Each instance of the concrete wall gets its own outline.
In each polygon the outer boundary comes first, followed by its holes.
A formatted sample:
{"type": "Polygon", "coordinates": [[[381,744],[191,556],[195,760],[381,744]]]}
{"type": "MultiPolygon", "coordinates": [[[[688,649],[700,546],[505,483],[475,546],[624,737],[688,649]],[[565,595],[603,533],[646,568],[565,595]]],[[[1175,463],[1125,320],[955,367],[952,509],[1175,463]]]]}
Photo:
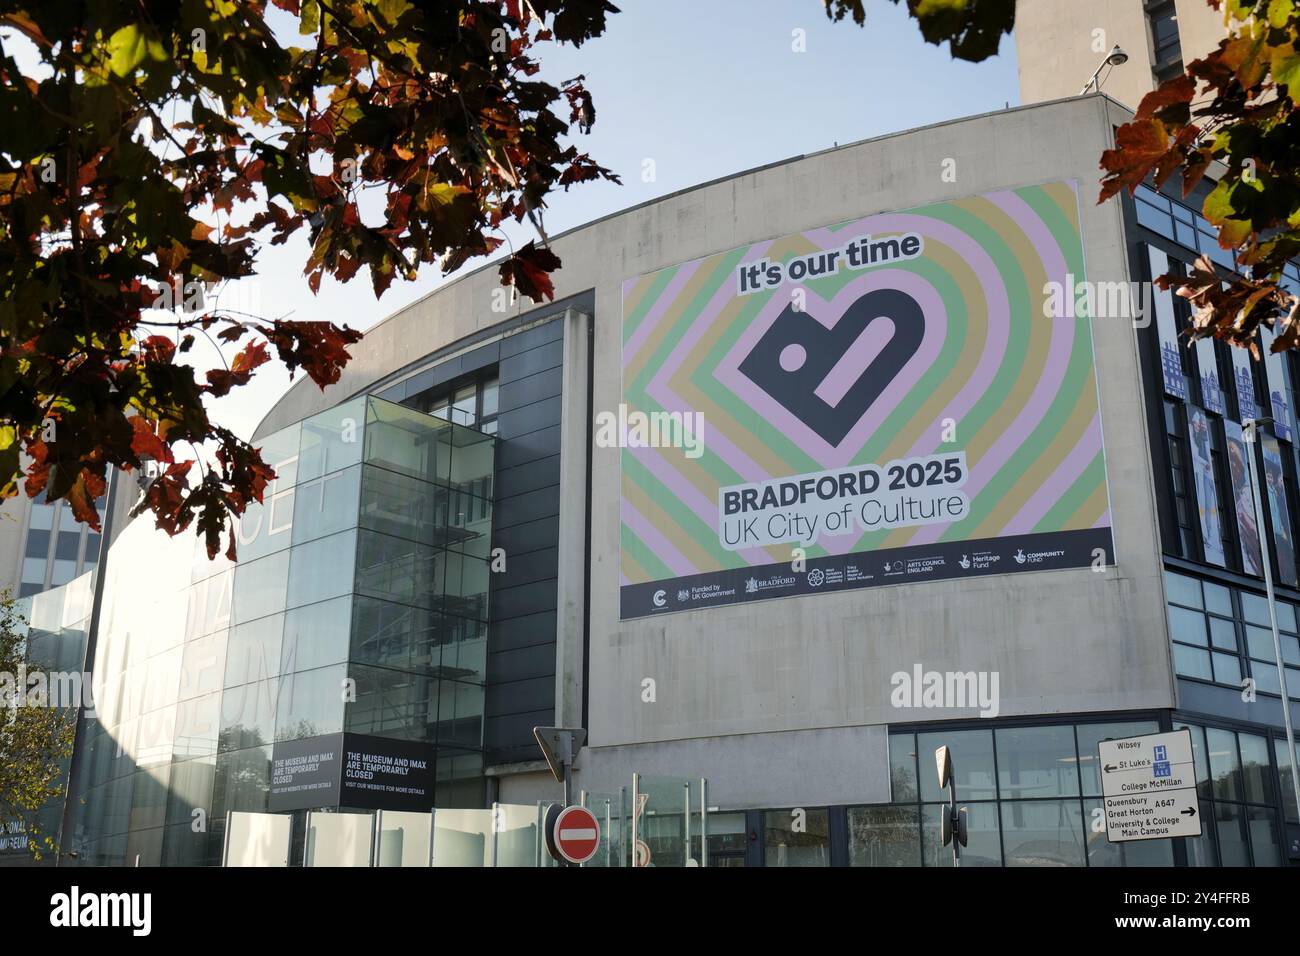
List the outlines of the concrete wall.
{"type": "MultiPolygon", "coordinates": [[[[1103,73],[1103,92],[1136,110],[1143,96],[1155,87],[1152,71],[1153,49],[1142,0],[1022,0],[1017,4],[1015,38],[1022,102],[1028,104],[1077,95],[1112,46],[1118,43],[1130,56],[1128,63],[1103,73]],[[1104,32],[1094,38],[1096,29],[1104,32]]],[[[1221,17],[1203,0],[1177,0],[1176,9],[1184,64],[1212,50],[1225,33],[1221,17]]]]}
{"type": "MultiPolygon", "coordinates": [[[[974,715],[970,712],[898,710],[889,707],[890,674],[914,667],[999,671],[1002,716],[1171,707],[1173,692],[1148,447],[1133,327],[1126,319],[1093,323],[1118,569],[1036,573],[889,587],[766,602],[624,622],[618,621],[619,451],[592,447],[592,527],[588,747],[579,763],[587,789],[628,778],[633,769],[705,774],[727,793],[729,771],[711,743],[642,748],[638,745],[744,734],[743,764],[761,758],[768,771],[761,798],[775,806],[818,805],[849,798],[823,763],[815,774],[792,758],[810,731],[874,727],[818,738],[829,762],[864,751],[881,757],[877,775],[869,783],[858,773],[860,799],[884,799],[883,724],[974,715]],[[642,702],[642,679],[656,680],[657,702],[642,702]]],[[[1064,179],[1079,180],[1088,277],[1101,281],[1128,280],[1119,204],[1094,205],[1098,160],[1123,112],[1104,97],[1091,96],[957,121],[831,150],[689,190],[593,223],[553,241],[565,267],[556,276],[558,297],[594,289],[594,411],[615,408],[621,396],[620,286],[624,279],[750,242],[859,217],[999,189],[1064,179]],[[941,180],[945,159],[956,160],[957,182],[941,180]]],[[[272,410],[261,430],[272,430],[365,388],[418,356],[488,329],[502,317],[492,311],[497,270],[489,268],[461,277],[370,331],[340,383],[323,394],[300,383],[272,410]]],[[[561,556],[562,608],[581,601],[581,575],[563,572],[573,550],[561,556]]],[[[568,467],[563,500],[582,500],[585,490],[568,467]]]]}

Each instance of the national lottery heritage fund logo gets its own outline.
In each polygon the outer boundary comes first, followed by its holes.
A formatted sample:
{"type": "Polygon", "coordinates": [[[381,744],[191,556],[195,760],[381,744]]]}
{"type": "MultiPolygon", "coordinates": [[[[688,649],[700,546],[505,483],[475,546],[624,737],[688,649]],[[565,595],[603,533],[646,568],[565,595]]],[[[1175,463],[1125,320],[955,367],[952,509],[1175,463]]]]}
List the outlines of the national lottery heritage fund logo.
{"type": "Polygon", "coordinates": [[[620,613],[622,618],[736,602],[986,574],[1087,567],[1098,553],[1114,561],[1091,323],[1086,309],[1042,314],[1043,282],[1065,282],[1084,273],[1077,184],[1056,182],[975,196],[778,236],[624,280],[622,403],[643,414],[708,418],[708,439],[688,455],[650,440],[620,446],[620,613]]]}

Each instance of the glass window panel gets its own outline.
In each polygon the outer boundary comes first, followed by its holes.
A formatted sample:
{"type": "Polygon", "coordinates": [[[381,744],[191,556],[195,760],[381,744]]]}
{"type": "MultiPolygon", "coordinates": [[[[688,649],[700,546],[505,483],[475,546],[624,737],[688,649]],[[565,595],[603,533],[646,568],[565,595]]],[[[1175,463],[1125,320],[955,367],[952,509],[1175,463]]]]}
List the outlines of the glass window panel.
{"type": "Polygon", "coordinates": [[[1100,777],[1098,759],[1100,741],[1138,736],[1159,732],[1159,727],[1156,721],[1130,721],[1122,722],[1079,724],[1075,728],[1078,746],[1080,776],[1082,791],[1085,795],[1096,796],[1101,794],[1100,777]]]}
{"type": "Polygon", "coordinates": [[[217,748],[222,752],[270,744],[274,738],[276,718],[276,703],[280,688],[280,678],[272,678],[240,686],[226,688],[221,696],[221,722],[217,748]]]}
{"type": "Polygon", "coordinates": [[[996,798],[992,732],[985,730],[949,731],[918,734],[918,764],[921,769],[922,799],[927,802],[942,800],[947,794],[940,791],[935,767],[934,754],[938,747],[947,745],[951,752],[958,801],[996,798]]]}
{"type": "Polygon", "coordinates": [[[490,417],[498,414],[499,394],[499,379],[493,378],[482,383],[482,416],[490,417]]]}
{"type": "Polygon", "coordinates": [[[353,664],[347,675],[355,680],[356,700],[347,705],[346,729],[350,732],[429,742],[435,742],[437,733],[439,681],[428,675],[353,664]]]}
{"type": "Polygon", "coordinates": [[[357,526],[358,520],[359,490],[362,466],[357,465],[302,482],[296,488],[293,509],[292,543],[296,545],[324,537],[357,526]]]}
{"type": "Polygon", "coordinates": [[[364,458],[366,462],[430,482],[445,478],[448,467],[452,428],[446,424],[412,409],[376,399],[371,399],[367,411],[364,458]]]}
{"type": "MultiPolygon", "coordinates": [[[[1044,727],[998,729],[995,733],[1000,798],[1072,796],[1079,794],[1079,780],[1073,728],[1070,724],[1044,727]]],[[[1003,829],[1006,834],[1007,819],[1004,814],[1003,829]]]]}
{"type": "Polygon", "coordinates": [[[450,743],[458,746],[478,748],[482,746],[482,726],[485,693],[482,683],[444,679],[439,684],[437,700],[438,712],[437,738],[440,748],[450,743]]]}
{"type": "Polygon", "coordinates": [[[458,424],[473,425],[476,420],[477,400],[477,387],[472,384],[461,388],[456,392],[452,402],[453,414],[452,420],[458,424]]]}
{"type": "Polygon", "coordinates": [[[848,808],[848,849],[850,866],[871,867],[906,866],[921,866],[920,827],[919,806],[882,805],[878,806],[854,807],[848,808]]]}
{"type": "Polygon", "coordinates": [[[1245,801],[1253,803],[1272,803],[1272,772],[1267,738],[1253,734],[1239,733],[1238,738],[1242,767],[1242,777],[1245,793],[1245,801]]]}
{"type": "Polygon", "coordinates": [[[217,753],[221,722],[222,694],[218,692],[182,701],[177,706],[177,724],[172,749],[173,755],[177,758],[208,756],[217,753]]]}
{"type": "Polygon", "coordinates": [[[764,814],[765,838],[764,845],[765,865],[779,867],[820,867],[829,866],[829,815],[826,809],[808,809],[795,811],[769,811],[764,814]],[[795,832],[796,821],[800,815],[805,815],[805,832],[795,832]]]}
{"type": "Polygon", "coordinates": [[[915,735],[910,733],[892,734],[889,738],[889,747],[891,774],[891,800],[895,803],[916,801],[918,797],[916,748],[915,735]]]}
{"type": "Polygon", "coordinates": [[[1300,665],[1300,638],[1290,635],[1280,635],[1283,661],[1287,664],[1296,665],[1300,665]]]}
{"type": "Polygon", "coordinates": [[[1262,597],[1245,592],[1240,592],[1243,613],[1246,620],[1251,623],[1259,625],[1266,628],[1270,627],[1270,619],[1267,600],[1262,597]]]}
{"type": "Polygon", "coordinates": [[[1250,665],[1251,676],[1255,682],[1256,691],[1280,695],[1281,691],[1278,670],[1276,666],[1258,661],[1252,661],[1250,665]]]}
{"type": "Polygon", "coordinates": [[[1215,682],[1240,686],[1242,681],[1241,660],[1236,654],[1231,655],[1212,653],[1214,678],[1215,682]]]}
{"type": "Polygon", "coordinates": [[[230,630],[227,644],[224,686],[233,687],[273,677],[279,674],[284,618],[284,614],[275,614],[249,623],[238,625],[230,630]]]}
{"type": "Polygon", "coordinates": [[[37,502],[32,505],[29,523],[30,528],[48,531],[52,530],[55,507],[53,505],[41,502],[37,502]]]}
{"type": "Polygon", "coordinates": [[[49,531],[32,529],[28,531],[26,544],[24,553],[27,557],[39,559],[42,567],[48,556],[51,537],[49,531]]]}
{"type": "Polygon", "coordinates": [[[1229,867],[1249,866],[1250,862],[1244,830],[1243,807],[1235,805],[1216,802],[1214,806],[1215,818],[1216,841],[1222,866],[1229,867]]]}
{"type": "Polygon", "coordinates": [[[81,543],[81,532],[77,531],[62,531],[58,532],[55,557],[67,561],[74,562],[78,559],[81,543]]]}
{"type": "Polygon", "coordinates": [[[309,604],[350,593],[353,589],[357,533],[354,529],[293,547],[289,574],[287,607],[294,607],[309,604]]]}
{"type": "Polygon", "coordinates": [[[431,607],[438,601],[442,586],[443,564],[439,559],[445,552],[414,542],[368,531],[361,531],[356,568],[356,591],[366,595],[412,605],[431,607]]]}
{"type": "Polygon", "coordinates": [[[438,617],[432,610],[359,596],[354,599],[354,625],[352,629],[350,660],[404,670],[427,670],[438,661],[438,652],[429,653],[439,640],[439,632],[435,625],[438,617]]]}
{"type": "Polygon", "coordinates": [[[1173,840],[1153,840],[1112,843],[1107,839],[1102,804],[1099,799],[1090,798],[1083,801],[1083,807],[1088,865],[1096,867],[1174,866],[1173,840]]]}
{"type": "MultiPolygon", "coordinates": [[[[1217,852],[1214,844],[1216,827],[1212,823],[1213,812],[1211,803],[1201,800],[1198,804],[1200,817],[1202,821],[1202,832],[1200,836],[1184,838],[1188,859],[1188,865],[1195,867],[1210,867],[1217,866],[1217,852]]],[[[1163,843],[1167,841],[1153,841],[1163,843]]]]}
{"type": "Polygon", "coordinates": [[[489,477],[493,474],[495,442],[481,435],[460,429],[454,436],[455,444],[452,452],[450,473],[447,479],[454,485],[464,486],[489,477]]]}
{"type": "MultiPolygon", "coordinates": [[[[968,845],[961,848],[961,867],[1000,866],[1002,862],[998,805],[994,802],[967,804],[968,845]]],[[[953,846],[941,847],[940,814],[947,812],[947,804],[930,804],[922,807],[922,836],[923,866],[953,867],[953,846]]]]}
{"type": "Polygon", "coordinates": [[[1209,652],[1175,643],[1173,651],[1175,670],[1179,675],[1208,680],[1212,680],[1212,673],[1209,652]]]}
{"type": "Polygon", "coordinates": [[[173,764],[170,781],[170,793],[166,818],[169,825],[184,825],[188,827],[193,821],[193,811],[200,808],[206,817],[211,807],[216,771],[216,756],[207,756],[195,759],[179,761],[173,764]]]}
{"type": "Polygon", "coordinates": [[[1266,660],[1275,660],[1272,630],[1248,625],[1246,629],[1247,647],[1251,657],[1266,660]]]}
{"type": "Polygon", "coordinates": [[[76,575],[76,562],[71,560],[61,560],[57,559],[52,562],[51,585],[56,587],[70,582],[76,575]]]}
{"type": "Polygon", "coordinates": [[[1257,808],[1246,808],[1245,813],[1253,858],[1253,862],[1256,867],[1278,867],[1282,865],[1281,846],[1281,836],[1275,811],[1271,809],[1257,808]]]}
{"type": "Polygon", "coordinates": [[[437,546],[443,542],[446,508],[439,505],[446,501],[447,488],[413,477],[373,466],[365,465],[362,480],[359,525],[395,537],[437,546]]]}
{"type": "MultiPolygon", "coordinates": [[[[1292,781],[1291,761],[1288,757],[1286,740],[1274,739],[1274,750],[1280,778],[1280,788],[1287,820],[1291,822],[1297,822],[1297,812],[1294,787],[1292,781]]],[[[1298,742],[1295,755],[1300,763],[1300,743],[1298,742]]]]}
{"type": "Polygon", "coordinates": [[[1079,800],[1003,800],[1000,805],[1002,837],[1006,866],[1085,866],[1085,851],[1083,841],[1083,821],[1079,800]]]}
{"type": "Polygon", "coordinates": [[[1206,616],[1200,612],[1185,609],[1171,605],[1167,609],[1171,636],[1173,640],[1188,644],[1207,646],[1206,623],[1206,616]]]}
{"type": "Polygon", "coordinates": [[[271,745],[263,746],[222,754],[217,757],[216,783],[214,787],[213,811],[209,819],[223,821],[230,811],[264,812],[267,808],[267,799],[271,774],[271,745]]]}
{"type": "Polygon", "coordinates": [[[1203,587],[1206,609],[1229,618],[1233,617],[1233,610],[1230,591],[1226,587],[1208,582],[1204,582],[1203,587]]]}
{"type": "Polygon", "coordinates": [[[443,581],[444,607],[447,612],[466,618],[481,620],[486,620],[490,573],[488,561],[456,552],[445,552],[444,560],[446,569],[443,581]]]}
{"type": "Polygon", "coordinates": [[[1198,795],[1203,798],[1208,798],[1210,794],[1210,770],[1205,748],[1204,729],[1196,725],[1174,723],[1174,730],[1185,729],[1190,731],[1197,784],[1198,795]]]}
{"type": "Polygon", "coordinates": [[[1144,202],[1138,201],[1135,206],[1138,222],[1143,226],[1167,237],[1173,238],[1173,222],[1171,216],[1158,210],[1144,202]]]}
{"type": "Polygon", "coordinates": [[[1279,629],[1283,631],[1288,631],[1294,633],[1296,630],[1296,624],[1295,609],[1293,605],[1280,601],[1276,601],[1275,606],[1279,629]]]}
{"type": "Polygon", "coordinates": [[[227,643],[228,633],[222,630],[189,642],[184,646],[178,694],[178,701],[220,691],[224,685],[227,643]]]}
{"type": "Polygon", "coordinates": [[[1242,795],[1241,774],[1236,743],[1236,735],[1232,732],[1214,728],[1206,728],[1207,743],[1213,795],[1218,800],[1240,800],[1242,795]]]}
{"type": "Polygon", "coordinates": [[[26,558],[22,564],[22,582],[44,585],[47,564],[46,559],[38,559],[26,558]]]}
{"type": "Polygon", "coordinates": [[[340,405],[305,420],[302,425],[297,474],[298,484],[357,463],[361,460],[365,436],[366,396],[359,396],[340,405]]]}
{"type": "Polygon", "coordinates": [[[216,630],[227,628],[230,624],[232,592],[234,573],[229,570],[219,574],[204,578],[191,586],[188,596],[185,640],[189,641],[216,630]]]}
{"type": "Polygon", "coordinates": [[[284,677],[280,691],[275,733],[275,740],[291,740],[341,732],[343,728],[345,697],[348,691],[345,681],[348,676],[347,664],[339,664],[310,671],[293,673],[284,677]]]}
{"type": "Polygon", "coordinates": [[[1220,618],[1209,617],[1211,643],[1214,647],[1233,651],[1237,651],[1236,627],[1234,622],[1220,618]]]}
{"type": "Polygon", "coordinates": [[[280,665],[281,673],[308,670],[345,661],[348,657],[352,615],[352,596],[338,598],[294,609],[286,613],[280,665]]]}
{"type": "Polygon", "coordinates": [[[289,553],[285,551],[245,564],[241,562],[235,569],[232,611],[232,618],[237,623],[248,621],[284,610],[289,566],[289,553]]]}

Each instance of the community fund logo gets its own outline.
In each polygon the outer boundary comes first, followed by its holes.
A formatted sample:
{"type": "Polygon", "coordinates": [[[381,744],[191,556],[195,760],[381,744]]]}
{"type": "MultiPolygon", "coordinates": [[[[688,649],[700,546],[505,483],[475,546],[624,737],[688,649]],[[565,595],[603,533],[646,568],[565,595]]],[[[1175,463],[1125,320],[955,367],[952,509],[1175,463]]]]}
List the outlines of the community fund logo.
{"type": "Polygon", "coordinates": [[[980,717],[995,717],[1000,713],[999,692],[999,671],[925,671],[922,664],[915,663],[911,672],[903,671],[895,672],[891,677],[891,706],[900,709],[977,709],[980,717]]]}
{"type": "Polygon", "coordinates": [[[134,936],[148,936],[151,931],[151,893],[133,893],[83,892],[74,884],[68,893],[56,893],[51,898],[50,926],[64,928],[97,927],[131,928],[134,936]]]}

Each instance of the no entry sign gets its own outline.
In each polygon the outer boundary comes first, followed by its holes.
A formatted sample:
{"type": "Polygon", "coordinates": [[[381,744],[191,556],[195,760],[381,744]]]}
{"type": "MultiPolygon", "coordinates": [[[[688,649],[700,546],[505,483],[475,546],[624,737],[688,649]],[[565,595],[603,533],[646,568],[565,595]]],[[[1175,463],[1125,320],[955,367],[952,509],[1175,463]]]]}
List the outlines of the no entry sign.
{"type": "Polygon", "coordinates": [[[599,844],[600,828],[596,818],[588,809],[578,806],[571,806],[548,815],[553,821],[549,828],[548,848],[555,858],[575,864],[585,863],[595,855],[599,844]]]}

